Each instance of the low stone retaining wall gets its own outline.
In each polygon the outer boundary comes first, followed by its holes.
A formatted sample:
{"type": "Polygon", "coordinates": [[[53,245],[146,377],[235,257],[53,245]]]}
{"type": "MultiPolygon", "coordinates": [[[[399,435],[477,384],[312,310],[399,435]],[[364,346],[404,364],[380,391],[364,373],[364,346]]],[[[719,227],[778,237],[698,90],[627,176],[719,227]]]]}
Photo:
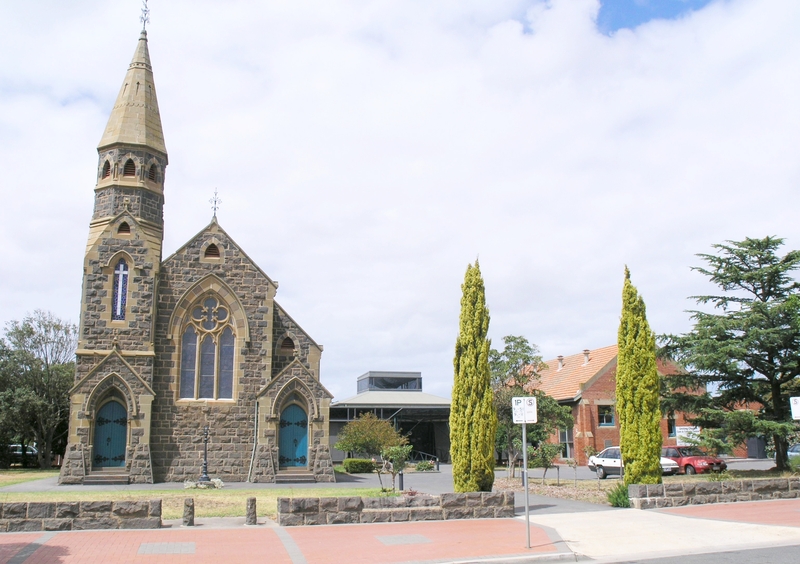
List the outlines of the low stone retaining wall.
{"type": "Polygon", "coordinates": [[[350,497],[300,498],[278,498],[278,524],[283,526],[360,523],[398,522],[480,518],[505,518],[514,516],[514,492],[503,492],[446,493],[439,496],[423,495],[372,498],[350,497]]]}
{"type": "Polygon", "coordinates": [[[161,527],[162,500],[147,501],[37,502],[0,503],[0,532],[85,530],[90,529],[152,529],[161,527]]]}
{"type": "Polygon", "coordinates": [[[700,504],[763,500],[800,497],[800,478],[790,478],[786,479],[744,480],[713,482],[694,482],[647,485],[629,485],[628,490],[631,506],[638,509],[648,509],[700,504]]]}

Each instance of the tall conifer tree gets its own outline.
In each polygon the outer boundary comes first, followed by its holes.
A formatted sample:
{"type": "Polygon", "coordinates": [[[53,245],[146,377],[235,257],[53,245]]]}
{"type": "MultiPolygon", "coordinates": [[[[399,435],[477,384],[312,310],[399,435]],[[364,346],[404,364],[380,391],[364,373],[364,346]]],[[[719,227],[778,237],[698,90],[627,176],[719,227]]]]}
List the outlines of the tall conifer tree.
{"type": "Polygon", "coordinates": [[[459,335],[456,342],[454,364],[454,381],[450,421],[451,454],[454,486],[456,492],[491,491],[494,479],[494,452],[497,418],[493,400],[489,362],[490,342],[487,338],[490,317],[485,301],[485,288],[477,259],[475,265],[468,265],[462,289],[459,335]]]}
{"type": "Polygon", "coordinates": [[[662,436],[660,426],[661,415],[659,400],[660,385],[656,362],[655,336],[647,322],[645,304],[630,280],[630,272],[626,266],[621,319],[618,335],[618,361],[616,377],[616,399],[620,430],[620,446],[624,467],[625,484],[661,483],[660,453],[662,444],[662,436]]]}

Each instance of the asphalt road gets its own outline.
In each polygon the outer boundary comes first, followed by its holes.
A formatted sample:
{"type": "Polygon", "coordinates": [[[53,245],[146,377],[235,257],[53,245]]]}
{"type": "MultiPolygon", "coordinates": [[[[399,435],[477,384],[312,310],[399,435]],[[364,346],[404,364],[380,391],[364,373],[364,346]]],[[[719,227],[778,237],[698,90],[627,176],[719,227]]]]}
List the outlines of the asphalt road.
{"type": "Polygon", "coordinates": [[[631,560],[617,561],[621,564],[751,564],[795,564],[800,561],[800,545],[792,546],[725,552],[702,554],[685,555],[663,558],[643,560],[631,560]]]}

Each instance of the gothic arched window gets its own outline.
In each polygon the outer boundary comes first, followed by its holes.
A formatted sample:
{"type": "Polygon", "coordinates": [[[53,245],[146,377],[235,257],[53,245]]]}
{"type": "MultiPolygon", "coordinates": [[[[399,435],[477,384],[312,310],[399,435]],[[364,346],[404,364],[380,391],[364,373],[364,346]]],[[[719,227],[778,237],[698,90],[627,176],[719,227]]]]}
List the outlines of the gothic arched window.
{"type": "Polygon", "coordinates": [[[180,399],[233,399],[233,374],[235,342],[230,312],[216,297],[207,296],[191,309],[191,317],[184,330],[181,340],[180,399]]]}
{"type": "Polygon", "coordinates": [[[113,273],[112,310],[112,320],[124,320],[126,307],[128,279],[129,272],[127,262],[121,258],[117,263],[113,273]]]}

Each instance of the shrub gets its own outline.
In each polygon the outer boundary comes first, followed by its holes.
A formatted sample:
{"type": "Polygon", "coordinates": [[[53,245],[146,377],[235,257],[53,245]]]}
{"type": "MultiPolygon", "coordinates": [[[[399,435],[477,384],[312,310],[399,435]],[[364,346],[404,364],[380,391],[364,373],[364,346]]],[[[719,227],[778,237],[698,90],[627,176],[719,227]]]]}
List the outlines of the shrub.
{"type": "Polygon", "coordinates": [[[733,480],[734,478],[729,471],[725,470],[720,472],[712,472],[707,476],[707,480],[713,482],[719,482],[733,480]]]}
{"type": "Polygon", "coordinates": [[[432,461],[428,460],[424,460],[417,463],[415,467],[415,470],[420,472],[425,471],[431,471],[434,469],[434,465],[432,461]]]}
{"type": "Polygon", "coordinates": [[[621,482],[607,492],[607,498],[610,504],[614,507],[630,508],[630,501],[628,495],[628,486],[623,482],[621,482]]]}
{"type": "Polygon", "coordinates": [[[348,458],[343,461],[343,468],[348,473],[372,473],[375,469],[375,463],[369,459],[364,459],[348,458]]]}

